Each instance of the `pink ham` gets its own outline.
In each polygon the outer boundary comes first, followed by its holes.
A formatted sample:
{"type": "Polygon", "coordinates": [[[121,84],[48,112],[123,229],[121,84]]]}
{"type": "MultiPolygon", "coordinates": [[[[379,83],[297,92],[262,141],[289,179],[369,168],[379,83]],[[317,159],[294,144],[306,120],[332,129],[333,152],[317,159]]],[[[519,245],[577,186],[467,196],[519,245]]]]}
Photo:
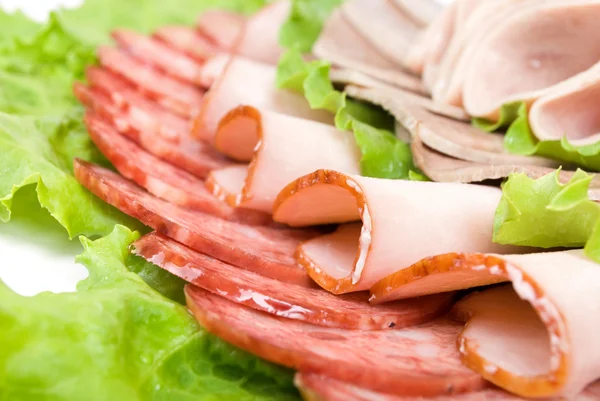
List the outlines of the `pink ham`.
{"type": "Polygon", "coordinates": [[[334,168],[352,174],[358,174],[360,170],[359,163],[361,156],[360,152],[351,133],[338,130],[332,126],[311,121],[257,109],[249,106],[240,106],[225,116],[221,122],[215,140],[218,148],[225,154],[242,159],[251,156],[249,167],[234,167],[212,172],[207,183],[214,193],[227,200],[231,205],[271,213],[275,199],[282,188],[296,178],[320,168],[334,168]]]}
{"type": "Polygon", "coordinates": [[[192,116],[199,106],[203,95],[203,91],[194,86],[186,84],[162,74],[152,67],[139,61],[120,50],[108,47],[99,47],[98,52],[101,64],[110,70],[122,76],[138,87],[140,91],[150,98],[169,110],[183,117],[188,118],[192,116]]]}
{"type": "Polygon", "coordinates": [[[336,8],[326,22],[320,35],[313,48],[313,53],[318,57],[330,61],[335,65],[359,71],[377,79],[410,91],[419,92],[425,92],[420,80],[411,74],[404,72],[393,63],[383,57],[345,21],[340,10],[336,8]]]}
{"type": "Polygon", "coordinates": [[[210,58],[218,53],[217,48],[204,36],[194,29],[183,26],[165,26],[156,30],[153,36],[166,44],[172,48],[202,62],[210,58]]]}
{"type": "Polygon", "coordinates": [[[186,294],[189,308],[204,328],[228,342],[269,361],[297,369],[326,375],[339,380],[351,382],[369,389],[394,394],[417,396],[434,396],[448,394],[456,394],[482,389],[486,384],[478,375],[466,368],[460,363],[455,341],[462,327],[443,319],[405,329],[370,331],[336,329],[313,325],[260,312],[232,302],[196,287],[186,286],[186,294]]]}
{"type": "Polygon", "coordinates": [[[436,17],[441,14],[443,7],[438,1],[432,0],[391,0],[392,4],[398,8],[402,12],[408,16],[417,24],[422,27],[426,27],[433,23],[436,17]]]}
{"type": "Polygon", "coordinates": [[[134,244],[135,253],[167,270],[173,274],[199,287],[237,303],[281,317],[308,322],[319,326],[366,330],[380,330],[392,327],[397,329],[426,322],[446,311],[451,306],[452,294],[439,295],[413,300],[393,303],[380,307],[372,307],[368,302],[368,294],[364,293],[338,297],[318,288],[310,288],[292,285],[260,275],[248,270],[244,270],[190,249],[159,234],[153,233],[142,238],[134,244]]]}
{"type": "Polygon", "coordinates": [[[94,87],[89,88],[77,83],[74,88],[76,95],[81,102],[109,121],[123,134],[154,155],[201,178],[208,176],[209,171],[231,165],[230,161],[218,154],[209,145],[189,139],[189,125],[186,121],[179,117],[167,112],[136,92],[129,84],[113,73],[94,67],[89,67],[86,73],[87,79],[94,87]]]}
{"type": "Polygon", "coordinates": [[[232,51],[243,29],[246,20],[244,16],[237,14],[221,10],[211,10],[203,13],[197,18],[197,28],[204,36],[208,38],[223,51],[228,52],[232,51]]]}
{"type": "Polygon", "coordinates": [[[465,364],[480,373],[484,378],[509,391],[525,397],[573,397],[600,376],[600,349],[596,345],[596,334],[600,329],[600,294],[597,289],[600,272],[599,266],[584,255],[583,250],[523,255],[449,255],[437,257],[383,279],[372,288],[372,300],[376,303],[442,291],[473,287],[510,280],[512,287],[504,286],[471,295],[456,305],[453,314],[457,319],[469,322],[459,339],[459,348],[465,364]]]}
{"type": "Polygon", "coordinates": [[[477,49],[468,56],[468,68],[464,71],[463,99],[464,107],[470,115],[496,121],[503,104],[518,101],[531,102],[546,93],[548,88],[593,66],[600,58],[600,27],[597,23],[600,16],[600,2],[593,0],[578,0],[576,1],[552,1],[543,3],[535,2],[506,14],[506,18],[486,35],[484,39],[476,43],[477,49]]]}
{"type": "Polygon", "coordinates": [[[575,76],[548,90],[547,94],[533,103],[530,110],[529,119],[532,130],[536,137],[541,140],[560,140],[564,137],[572,144],[577,146],[593,144],[600,140],[600,113],[598,113],[598,105],[600,101],[600,62],[589,70],[575,76]]]}
{"type": "Polygon", "coordinates": [[[231,264],[284,282],[307,286],[313,285],[305,271],[297,266],[292,255],[295,249],[301,241],[314,236],[315,232],[311,230],[301,231],[269,227],[253,227],[226,220],[210,215],[185,209],[161,200],[149,194],[131,182],[104,168],[76,159],[74,163],[75,175],[79,182],[101,199],[159,232],[196,250],[231,264]]]}
{"type": "Polygon", "coordinates": [[[202,87],[210,88],[221,76],[224,72],[226,67],[230,60],[230,54],[224,53],[219,53],[208,60],[203,64],[202,73],[200,79],[200,83],[202,87]]]}
{"type": "Polygon", "coordinates": [[[362,223],[343,225],[336,232],[312,239],[302,244],[296,251],[297,261],[306,268],[310,276],[322,287],[337,294],[368,289],[377,281],[397,270],[410,266],[425,257],[451,251],[502,251],[508,248],[491,243],[494,215],[502,193],[496,188],[472,185],[377,179],[348,175],[332,171],[321,170],[297,180],[282,190],[275,203],[273,218],[278,222],[288,224],[295,227],[361,221],[362,223]]]}
{"type": "MultiPolygon", "coordinates": [[[[219,123],[224,116],[234,108],[243,104],[249,104],[258,108],[262,108],[284,114],[327,123],[333,123],[333,116],[330,112],[311,109],[304,96],[287,90],[276,90],[276,71],[275,67],[236,56],[230,60],[224,72],[211,88],[204,98],[194,128],[195,136],[209,142],[213,141],[219,123]]],[[[228,155],[237,160],[248,161],[252,153],[244,155],[228,155]]],[[[257,136],[253,133],[238,132],[239,138],[257,136]]],[[[219,143],[215,144],[219,150],[219,143]]]]}

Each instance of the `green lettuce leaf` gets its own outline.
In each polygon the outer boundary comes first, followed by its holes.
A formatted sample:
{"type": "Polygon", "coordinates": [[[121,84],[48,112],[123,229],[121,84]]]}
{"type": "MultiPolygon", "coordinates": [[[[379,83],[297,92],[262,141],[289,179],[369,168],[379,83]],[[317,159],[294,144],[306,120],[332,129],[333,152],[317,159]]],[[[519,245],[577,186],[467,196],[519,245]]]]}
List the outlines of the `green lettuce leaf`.
{"type": "Polygon", "coordinates": [[[586,247],[586,253],[599,262],[600,242],[597,226],[600,222],[600,205],[588,199],[588,189],[593,176],[579,169],[567,184],[562,184],[558,181],[560,169],[537,180],[529,178],[524,174],[511,175],[502,188],[503,194],[495,216],[493,240],[497,243],[544,248],[569,247],[586,247]]]}
{"type": "Polygon", "coordinates": [[[31,20],[20,11],[12,13],[5,12],[4,10],[0,9],[0,41],[11,39],[17,37],[23,37],[35,34],[39,29],[38,24],[31,20]]]}
{"type": "Polygon", "coordinates": [[[409,145],[399,140],[393,133],[394,118],[382,109],[367,103],[347,98],[346,94],[335,89],[329,77],[330,63],[323,61],[305,62],[299,50],[288,50],[280,60],[277,72],[277,84],[279,88],[296,91],[303,94],[312,108],[326,110],[335,114],[335,124],[338,129],[353,132],[357,144],[362,152],[361,167],[361,173],[366,176],[379,178],[398,179],[409,179],[411,171],[416,170],[409,145]]]}
{"type": "Polygon", "coordinates": [[[307,53],[311,51],[314,43],[318,38],[324,24],[331,12],[343,2],[343,0],[292,0],[292,6],[290,14],[287,20],[280,29],[279,40],[280,45],[285,48],[298,50],[303,53],[307,53]]]}
{"type": "Polygon", "coordinates": [[[202,330],[184,307],[164,298],[148,287],[140,277],[128,269],[128,245],[137,238],[137,234],[122,226],[117,226],[111,234],[94,242],[81,237],[84,252],[76,260],[89,268],[89,278],[79,283],[77,292],[60,294],[43,293],[33,297],[24,297],[17,295],[0,282],[0,369],[2,376],[0,387],[0,399],[15,401],[95,401],[168,400],[172,401],[211,400],[238,400],[242,401],[299,400],[293,385],[291,372],[260,360],[230,346],[202,330]]]}
{"type": "Polygon", "coordinates": [[[488,132],[495,132],[502,128],[506,128],[510,126],[518,117],[520,108],[522,104],[521,102],[516,102],[514,103],[510,103],[503,106],[500,111],[500,115],[498,121],[491,121],[486,119],[480,118],[473,118],[472,122],[474,126],[488,132]]]}

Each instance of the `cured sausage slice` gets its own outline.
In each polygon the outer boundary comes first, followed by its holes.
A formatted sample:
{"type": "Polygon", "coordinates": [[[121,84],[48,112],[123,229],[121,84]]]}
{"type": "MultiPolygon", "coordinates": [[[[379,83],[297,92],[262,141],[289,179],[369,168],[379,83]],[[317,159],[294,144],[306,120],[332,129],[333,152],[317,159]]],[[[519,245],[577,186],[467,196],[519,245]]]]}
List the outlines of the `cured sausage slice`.
{"type": "Polygon", "coordinates": [[[202,62],[216,55],[218,52],[217,48],[207,39],[197,31],[195,29],[183,26],[164,26],[154,31],[154,36],[162,41],[174,49],[184,53],[197,60],[202,62]]]}
{"type": "Polygon", "coordinates": [[[245,23],[246,19],[243,15],[233,13],[221,10],[211,10],[203,13],[199,16],[196,22],[197,27],[202,34],[208,38],[219,47],[222,51],[231,52],[239,38],[245,23]]]}
{"type": "Polygon", "coordinates": [[[443,319],[404,329],[369,331],[334,329],[277,317],[235,303],[196,287],[187,285],[186,290],[188,306],[203,327],[230,343],[269,361],[304,371],[309,371],[356,384],[372,390],[395,394],[415,396],[432,396],[461,393],[478,390],[485,387],[485,382],[476,374],[461,364],[455,342],[462,326],[443,319]]]}
{"type": "Polygon", "coordinates": [[[305,271],[297,266],[293,258],[293,251],[301,241],[314,236],[314,231],[294,230],[265,227],[250,226],[221,219],[211,215],[187,210],[154,197],[124,178],[104,168],[76,159],[74,163],[75,175],[79,182],[101,199],[159,232],[196,250],[232,264],[284,282],[308,286],[313,285],[305,271]]]}
{"type": "Polygon", "coordinates": [[[355,294],[339,297],[318,288],[310,288],[292,285],[260,275],[248,270],[241,269],[198,252],[156,233],[151,233],[134,243],[135,253],[167,270],[177,276],[212,293],[220,295],[231,301],[278,316],[307,322],[322,326],[366,330],[397,329],[426,322],[438,316],[448,308],[453,298],[452,294],[437,295],[414,300],[392,303],[376,307],[370,306],[367,293],[355,294]]]}

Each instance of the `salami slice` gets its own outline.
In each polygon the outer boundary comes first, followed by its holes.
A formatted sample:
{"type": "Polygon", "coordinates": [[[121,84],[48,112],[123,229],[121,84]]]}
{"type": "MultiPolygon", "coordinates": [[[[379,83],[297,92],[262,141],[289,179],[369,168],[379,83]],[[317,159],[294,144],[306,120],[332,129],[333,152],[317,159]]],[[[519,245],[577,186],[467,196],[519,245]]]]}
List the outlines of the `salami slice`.
{"type": "Polygon", "coordinates": [[[308,286],[312,284],[305,271],[296,265],[293,256],[295,247],[304,239],[314,236],[314,231],[302,230],[281,229],[270,227],[254,227],[225,220],[206,214],[187,210],[173,204],[161,200],[149,194],[131,182],[111,171],[75,158],[74,169],[78,181],[101,199],[159,232],[196,250],[232,264],[284,282],[308,286]]]}
{"type": "Polygon", "coordinates": [[[241,15],[221,10],[211,10],[203,13],[198,17],[196,25],[199,31],[224,51],[231,52],[239,38],[246,21],[245,17],[241,15]]]}
{"type": "Polygon", "coordinates": [[[455,343],[462,326],[443,319],[405,329],[372,331],[348,330],[322,327],[298,321],[276,317],[238,304],[194,286],[187,285],[186,290],[188,306],[200,323],[208,330],[234,345],[272,362],[301,370],[322,374],[376,391],[413,396],[432,396],[462,393],[482,389],[486,384],[479,376],[461,364],[455,343]]]}
{"type": "Polygon", "coordinates": [[[217,54],[218,52],[217,48],[206,38],[198,32],[195,29],[183,26],[164,26],[155,31],[154,36],[162,41],[174,49],[184,53],[199,61],[203,61],[217,54]]]}
{"type": "Polygon", "coordinates": [[[99,47],[98,54],[102,65],[127,79],[138,87],[145,95],[154,100],[169,110],[185,118],[191,118],[195,113],[199,106],[204,92],[199,88],[192,85],[186,84],[165,75],[161,73],[149,65],[139,61],[121,50],[109,47],[99,47]]]}
{"type": "Polygon", "coordinates": [[[292,285],[260,275],[251,271],[244,270],[195,251],[181,244],[156,233],[150,233],[134,244],[136,254],[189,282],[206,290],[222,296],[231,301],[278,316],[324,326],[350,329],[375,330],[406,327],[428,321],[444,312],[449,306],[453,298],[451,294],[439,295],[374,307],[369,304],[367,293],[360,293],[339,297],[320,289],[292,285]]]}

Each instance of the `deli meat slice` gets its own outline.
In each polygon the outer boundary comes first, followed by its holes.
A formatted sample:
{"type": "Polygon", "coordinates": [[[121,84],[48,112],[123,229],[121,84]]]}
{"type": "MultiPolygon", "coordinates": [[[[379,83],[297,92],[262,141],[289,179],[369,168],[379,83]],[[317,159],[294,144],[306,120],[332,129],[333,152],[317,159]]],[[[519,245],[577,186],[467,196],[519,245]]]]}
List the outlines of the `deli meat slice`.
{"type": "Polygon", "coordinates": [[[150,98],[154,100],[167,109],[183,117],[188,118],[192,117],[198,108],[203,95],[203,91],[197,87],[180,82],[161,73],[154,68],[137,60],[123,51],[118,49],[107,47],[99,47],[98,52],[101,64],[110,70],[122,76],[138,87],[140,91],[150,98]]]}
{"type": "Polygon", "coordinates": [[[362,223],[343,225],[335,232],[306,241],[296,251],[297,259],[320,286],[336,294],[365,290],[390,273],[411,265],[425,257],[452,251],[473,251],[477,250],[500,251],[511,249],[491,243],[494,214],[501,196],[501,191],[497,188],[471,185],[379,179],[348,175],[333,171],[321,170],[297,180],[283,189],[276,200],[273,217],[275,221],[293,226],[306,226],[361,221],[362,223]]]}
{"type": "Polygon", "coordinates": [[[195,29],[183,26],[165,26],[158,28],[152,35],[174,49],[184,53],[198,61],[202,62],[214,56],[219,52],[215,45],[202,35],[195,29]]]}
{"type": "Polygon", "coordinates": [[[398,272],[376,284],[372,289],[372,301],[376,303],[442,291],[473,287],[500,281],[510,281],[513,286],[503,286],[470,295],[456,305],[453,314],[458,320],[469,321],[459,340],[460,350],[464,363],[488,380],[509,391],[525,397],[574,397],[588,385],[600,377],[600,349],[596,345],[596,334],[600,328],[600,294],[597,289],[600,272],[599,265],[586,257],[583,250],[522,255],[446,255],[398,272]]]}
{"type": "Polygon", "coordinates": [[[227,52],[231,52],[239,38],[247,18],[241,15],[221,10],[211,10],[203,13],[199,16],[196,22],[197,28],[204,36],[208,38],[223,51],[227,52]]]}
{"type": "Polygon", "coordinates": [[[152,196],[131,182],[107,169],[76,159],[74,163],[75,175],[79,182],[101,199],[159,232],[184,244],[191,248],[242,268],[288,283],[311,286],[311,281],[304,270],[296,265],[292,254],[301,241],[314,236],[316,232],[309,230],[293,230],[270,227],[251,226],[221,219],[211,215],[185,209],[152,196]]]}
{"type": "Polygon", "coordinates": [[[249,154],[252,160],[247,168],[235,167],[211,172],[208,182],[214,193],[219,195],[229,201],[231,205],[271,213],[275,199],[280,190],[297,177],[307,174],[321,168],[333,168],[352,174],[359,174],[361,155],[352,135],[328,125],[245,106],[240,106],[225,116],[220,124],[215,140],[218,148],[225,154],[242,159],[249,154]]]}
{"type": "Polygon", "coordinates": [[[463,326],[442,319],[405,329],[370,331],[336,329],[313,325],[295,320],[276,317],[235,303],[196,287],[187,285],[186,290],[188,306],[203,327],[230,343],[269,361],[297,369],[326,375],[339,380],[351,382],[369,389],[394,394],[417,396],[432,396],[461,393],[482,389],[486,384],[480,377],[461,364],[455,342],[463,326]]]}
{"type": "Polygon", "coordinates": [[[320,58],[331,61],[335,65],[359,71],[378,79],[407,90],[423,93],[424,89],[419,78],[400,69],[393,63],[383,57],[345,21],[340,10],[336,9],[331,14],[326,22],[320,35],[313,47],[313,53],[320,58]]]}
{"type": "MultiPolygon", "coordinates": [[[[276,67],[237,56],[231,58],[224,72],[207,93],[204,99],[194,126],[194,135],[208,142],[213,142],[219,123],[224,116],[233,109],[243,104],[247,104],[284,114],[331,124],[333,123],[333,115],[327,111],[313,110],[303,96],[288,90],[277,90],[276,85],[276,67]]],[[[251,158],[251,153],[244,155],[228,155],[237,160],[247,161],[251,158]]],[[[255,136],[255,133],[247,133],[239,132],[240,137],[255,136]]],[[[219,149],[219,143],[215,144],[219,149]]]]}
{"type": "Polygon", "coordinates": [[[369,304],[367,293],[354,294],[342,297],[335,296],[321,289],[291,285],[232,265],[195,251],[181,244],[156,233],[152,233],[145,236],[134,244],[136,254],[157,265],[177,276],[199,287],[237,303],[281,317],[303,321],[322,326],[366,330],[380,330],[392,327],[397,329],[426,322],[445,312],[451,305],[453,294],[445,294],[413,300],[391,303],[384,306],[374,307],[369,304]]]}
{"type": "Polygon", "coordinates": [[[438,1],[432,0],[393,0],[390,2],[406,15],[410,17],[415,23],[422,27],[429,26],[442,11],[443,7],[438,1]]]}

